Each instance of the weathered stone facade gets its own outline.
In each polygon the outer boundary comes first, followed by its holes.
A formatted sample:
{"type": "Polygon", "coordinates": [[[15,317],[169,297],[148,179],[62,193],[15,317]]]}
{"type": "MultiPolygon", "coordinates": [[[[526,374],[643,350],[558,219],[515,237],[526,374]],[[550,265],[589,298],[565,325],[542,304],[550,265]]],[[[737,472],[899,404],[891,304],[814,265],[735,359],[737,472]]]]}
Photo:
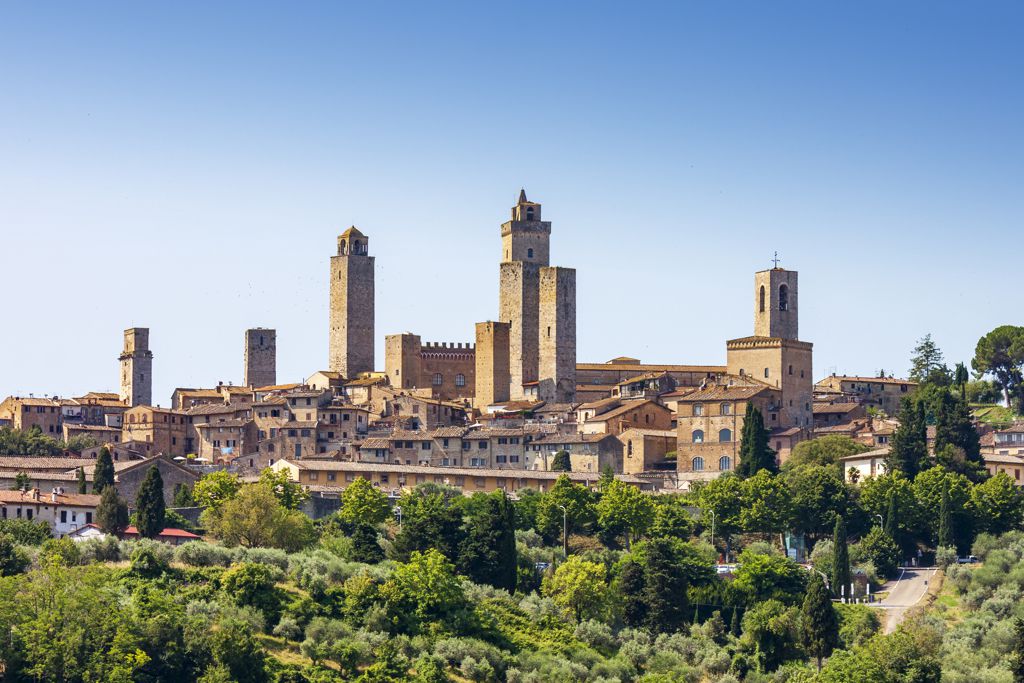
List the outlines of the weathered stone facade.
{"type": "Polygon", "coordinates": [[[399,389],[420,390],[429,389],[433,398],[449,400],[473,397],[475,388],[476,362],[476,350],[472,343],[422,342],[420,336],[410,333],[386,336],[385,345],[385,360],[386,374],[391,386],[399,389]]]}
{"type": "Polygon", "coordinates": [[[121,368],[120,397],[121,401],[132,407],[143,405],[152,405],[152,361],[153,355],[149,348],[149,328],[129,328],[124,331],[124,347],[119,359],[121,368]]]}
{"type": "Polygon", "coordinates": [[[776,267],[772,269],[755,273],[755,313],[754,336],[797,340],[798,336],[798,275],[796,271],[791,271],[776,267]]]}
{"type": "Polygon", "coordinates": [[[476,324],[475,406],[482,409],[491,404],[510,400],[510,328],[509,323],[488,321],[476,324]]]}
{"type": "Polygon", "coordinates": [[[539,334],[538,397],[543,401],[572,402],[575,397],[576,375],[576,274],[575,269],[559,267],[541,268],[539,294],[539,334]]]}
{"type": "Polygon", "coordinates": [[[368,238],[353,226],[338,237],[337,255],[331,258],[329,370],[339,372],[346,378],[353,378],[361,373],[374,371],[374,341],[375,319],[374,296],[374,257],[368,256],[368,238]]]}
{"type": "Polygon", "coordinates": [[[244,377],[243,384],[248,387],[264,387],[276,384],[276,330],[263,328],[246,329],[245,336],[244,377]]]}

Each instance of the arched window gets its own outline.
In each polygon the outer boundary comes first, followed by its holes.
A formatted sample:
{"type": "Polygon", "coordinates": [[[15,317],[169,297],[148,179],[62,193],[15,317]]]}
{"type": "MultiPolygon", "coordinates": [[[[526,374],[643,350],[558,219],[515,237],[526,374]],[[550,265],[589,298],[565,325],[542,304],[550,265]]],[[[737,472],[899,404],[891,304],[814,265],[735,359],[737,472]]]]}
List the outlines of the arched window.
{"type": "Polygon", "coordinates": [[[728,443],[732,441],[732,434],[731,430],[726,428],[719,431],[719,442],[724,443],[728,443]]]}
{"type": "Polygon", "coordinates": [[[779,286],[779,311],[788,311],[788,287],[785,283],[779,286]]]}
{"type": "Polygon", "coordinates": [[[464,387],[466,383],[465,375],[460,373],[456,375],[455,380],[455,386],[460,387],[464,387]]]}
{"type": "Polygon", "coordinates": [[[693,472],[702,472],[704,469],[704,459],[699,456],[692,458],[691,468],[693,472]]]}
{"type": "Polygon", "coordinates": [[[692,443],[704,443],[704,431],[699,429],[692,432],[692,443]]]}
{"type": "Polygon", "coordinates": [[[724,416],[731,415],[732,413],[732,404],[728,403],[722,403],[720,407],[720,414],[724,416]]]}
{"type": "Polygon", "coordinates": [[[432,384],[435,386],[441,386],[443,383],[443,378],[441,373],[434,373],[432,380],[432,384]]]}
{"type": "Polygon", "coordinates": [[[731,460],[730,456],[723,456],[719,458],[719,471],[731,471],[731,460]]]}
{"type": "Polygon", "coordinates": [[[339,250],[342,255],[346,254],[347,245],[347,241],[343,238],[340,242],[339,246],[339,250]]]}
{"type": "Polygon", "coordinates": [[[765,300],[766,294],[765,287],[762,285],[759,292],[759,311],[763,313],[765,310],[765,300]]]}

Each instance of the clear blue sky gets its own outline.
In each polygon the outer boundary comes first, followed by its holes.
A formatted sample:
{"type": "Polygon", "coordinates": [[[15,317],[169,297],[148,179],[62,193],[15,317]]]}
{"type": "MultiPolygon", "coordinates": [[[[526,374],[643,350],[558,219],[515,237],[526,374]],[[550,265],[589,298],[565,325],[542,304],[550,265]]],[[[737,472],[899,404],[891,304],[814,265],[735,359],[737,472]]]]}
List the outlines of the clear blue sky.
{"type": "Polygon", "coordinates": [[[241,380],[243,329],[259,325],[278,328],[280,381],[297,381],[327,364],[328,261],[338,233],[352,223],[368,234],[377,263],[378,366],[385,334],[409,330],[436,341],[470,341],[475,321],[496,317],[500,227],[521,186],[553,222],[552,260],[578,269],[578,356],[582,362],[629,354],[650,362],[724,364],[724,340],[752,333],[752,277],[778,249],[784,266],[800,270],[801,337],[815,344],[815,374],[905,372],[914,340],[931,331],[951,362],[971,357],[977,337],[998,324],[1022,323],[1018,293],[1024,179],[1022,3],[414,3],[4,3],[0,12],[0,269],[6,306],[0,334],[0,395],[116,390],[122,328],[151,327],[156,401],[167,406],[172,388],[241,380]]]}

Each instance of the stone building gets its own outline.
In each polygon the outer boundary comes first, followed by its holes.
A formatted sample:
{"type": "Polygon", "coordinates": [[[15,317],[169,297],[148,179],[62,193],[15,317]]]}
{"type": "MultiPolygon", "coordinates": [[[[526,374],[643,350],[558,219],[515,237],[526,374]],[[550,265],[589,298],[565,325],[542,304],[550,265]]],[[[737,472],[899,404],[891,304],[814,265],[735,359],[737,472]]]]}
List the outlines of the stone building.
{"type": "Polygon", "coordinates": [[[918,384],[910,380],[891,377],[838,376],[834,374],[814,384],[814,390],[818,393],[837,394],[882,410],[888,415],[893,416],[897,415],[900,409],[902,399],[908,396],[917,388],[918,384]]]}
{"type": "Polygon", "coordinates": [[[244,377],[243,382],[244,386],[253,388],[276,385],[276,329],[254,328],[245,331],[244,377]]]}
{"type": "Polygon", "coordinates": [[[399,389],[418,390],[428,390],[431,397],[446,400],[472,398],[475,390],[476,360],[476,349],[472,343],[422,342],[418,335],[408,333],[388,335],[385,341],[385,356],[386,374],[392,387],[399,389]]]}
{"type": "Polygon", "coordinates": [[[476,324],[475,384],[474,399],[476,407],[483,410],[488,406],[510,400],[510,327],[509,323],[488,321],[476,324]]]}
{"type": "Polygon", "coordinates": [[[677,432],[673,429],[664,430],[640,428],[631,428],[624,431],[617,436],[622,444],[622,472],[629,474],[638,474],[652,469],[656,466],[666,462],[666,456],[677,449],[677,432]]]}
{"type": "Polygon", "coordinates": [[[375,319],[374,296],[374,257],[368,255],[368,238],[353,226],[337,238],[337,255],[331,258],[329,360],[328,369],[351,379],[362,373],[374,371],[374,341],[375,319]]]}
{"type": "Polygon", "coordinates": [[[171,456],[182,456],[192,452],[194,447],[190,433],[188,415],[183,411],[158,408],[144,405],[131,408],[125,412],[122,430],[122,442],[135,441],[143,443],[147,457],[161,454],[171,456]]]}
{"type": "Polygon", "coordinates": [[[749,377],[783,392],[778,427],[794,427],[809,430],[813,428],[813,414],[812,343],[798,340],[798,285],[796,272],[776,267],[755,274],[754,336],[727,341],[727,370],[729,374],[749,377]]]}
{"type": "Polygon", "coordinates": [[[577,424],[578,431],[585,434],[610,434],[617,435],[628,429],[640,428],[664,430],[672,427],[672,411],[650,398],[625,401],[610,409],[587,417],[577,424]]]}
{"type": "Polygon", "coordinates": [[[152,405],[152,363],[153,355],[149,348],[149,328],[129,328],[124,331],[124,348],[119,358],[121,369],[120,400],[129,406],[152,405]]]}
{"type": "MultiPolygon", "coordinates": [[[[575,269],[551,267],[549,262],[551,222],[542,220],[541,205],[527,200],[525,192],[521,191],[518,201],[511,211],[511,219],[501,225],[502,249],[499,289],[499,320],[509,325],[510,399],[517,400],[536,393],[538,399],[571,402],[575,397],[576,344],[575,269]]],[[[493,384],[493,379],[484,379],[484,384],[493,384]]]]}
{"type": "Polygon", "coordinates": [[[46,435],[56,439],[61,439],[61,408],[58,400],[48,398],[20,397],[11,396],[5,399],[0,405],[0,419],[16,429],[24,431],[37,427],[46,435]]]}
{"type": "Polygon", "coordinates": [[[678,388],[691,388],[699,386],[703,380],[725,373],[727,368],[723,366],[661,364],[646,364],[635,358],[629,357],[618,357],[603,363],[579,363],[576,367],[577,392],[579,401],[592,402],[620,393],[623,382],[631,385],[642,378],[666,374],[678,388]]]}

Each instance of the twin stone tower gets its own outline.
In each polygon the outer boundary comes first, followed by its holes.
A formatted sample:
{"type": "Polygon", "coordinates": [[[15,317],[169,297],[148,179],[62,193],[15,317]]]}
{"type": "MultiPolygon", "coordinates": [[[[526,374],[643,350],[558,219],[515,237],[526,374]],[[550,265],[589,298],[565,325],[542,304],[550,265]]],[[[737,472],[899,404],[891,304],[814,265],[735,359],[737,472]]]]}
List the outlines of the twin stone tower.
{"type": "MultiPolygon", "coordinates": [[[[433,397],[445,399],[472,399],[478,407],[511,400],[533,399],[554,402],[572,402],[576,394],[576,292],[575,269],[549,265],[551,222],[542,220],[541,204],[529,201],[522,190],[509,220],[501,225],[502,253],[498,320],[476,324],[476,344],[422,343],[419,336],[411,333],[386,336],[385,370],[392,386],[402,389],[430,389],[433,397]]],[[[374,371],[374,258],[368,254],[368,238],[354,227],[338,237],[337,254],[331,260],[329,369],[350,380],[374,371]]]]}

